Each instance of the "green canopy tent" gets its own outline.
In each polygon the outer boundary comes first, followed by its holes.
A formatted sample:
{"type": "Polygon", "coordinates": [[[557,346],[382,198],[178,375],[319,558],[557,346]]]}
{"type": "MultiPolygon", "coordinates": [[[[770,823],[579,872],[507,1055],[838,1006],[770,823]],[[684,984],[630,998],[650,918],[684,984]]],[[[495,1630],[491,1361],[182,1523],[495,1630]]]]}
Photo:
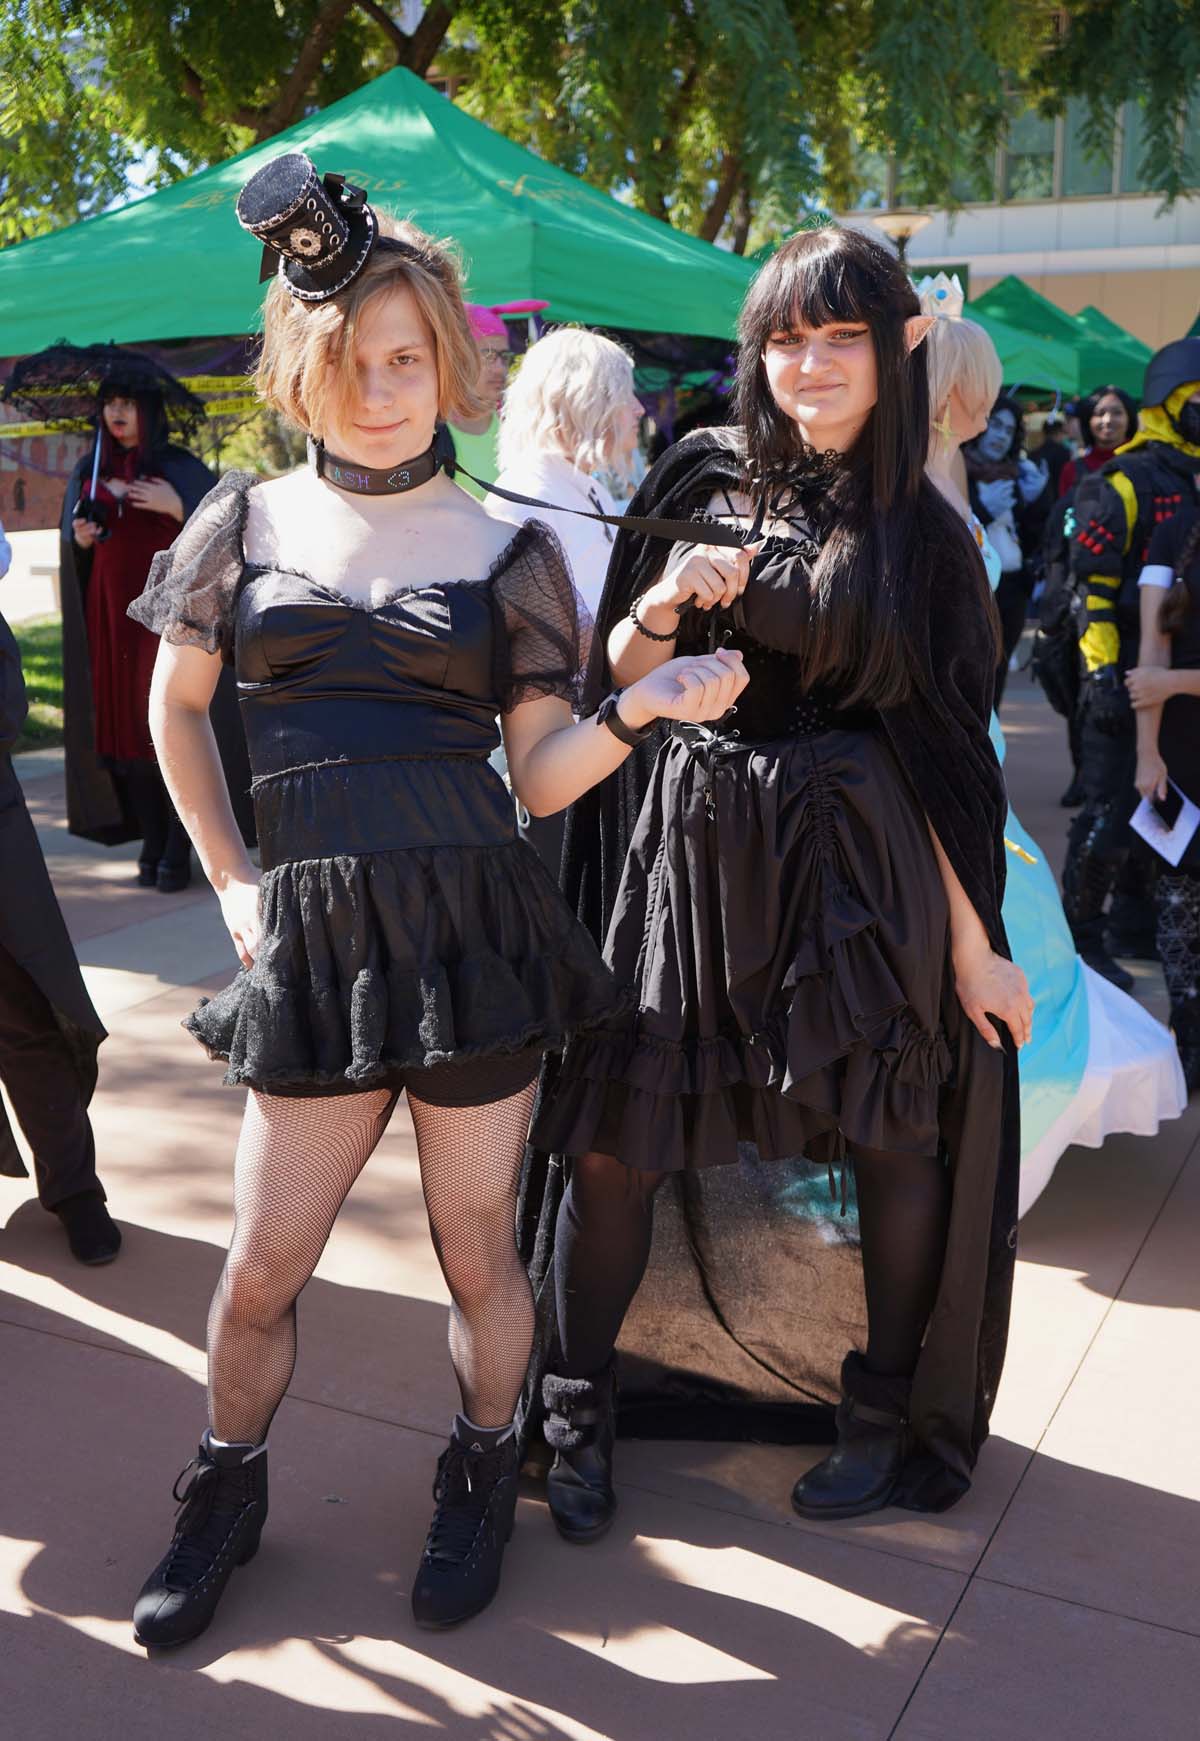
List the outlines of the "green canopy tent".
{"type": "Polygon", "coordinates": [[[1073,386],[1078,367],[1077,353],[1072,346],[1054,338],[1041,337],[1008,324],[972,301],[964,307],[963,314],[985,329],[993,341],[1002,364],[1004,381],[1009,387],[1069,392],[1078,390],[1073,386]]]}
{"type": "Polygon", "coordinates": [[[465,255],[471,297],[486,302],[531,298],[548,300],[553,318],[631,330],[730,338],[753,265],[638,212],[524,150],[470,116],[406,69],[395,69],[259,146],[134,203],[0,252],[0,351],[9,356],[27,355],[64,336],[79,344],[109,340],[130,343],[255,331],[262,292],[257,280],[260,249],[234,218],[236,194],[252,172],[284,150],[305,150],[322,171],[335,169],[366,189],[371,200],[457,242],[465,255]]]}
{"type": "Polygon", "coordinates": [[[1066,394],[1081,394],[1102,383],[1112,383],[1139,398],[1150,353],[1144,345],[1094,309],[1081,316],[1068,314],[1016,276],[1008,275],[971,303],[966,312],[973,318],[994,317],[1014,328],[1040,338],[1056,341],[1074,352],[1075,364],[1072,375],[1045,382],[1029,381],[1025,384],[1052,386],[1066,394]]]}

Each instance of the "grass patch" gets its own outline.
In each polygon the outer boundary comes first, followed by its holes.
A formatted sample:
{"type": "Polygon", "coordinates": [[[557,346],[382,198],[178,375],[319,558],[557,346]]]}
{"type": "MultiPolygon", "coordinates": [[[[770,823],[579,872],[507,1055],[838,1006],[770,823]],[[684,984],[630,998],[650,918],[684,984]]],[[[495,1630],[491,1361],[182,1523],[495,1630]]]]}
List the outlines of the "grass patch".
{"type": "Polygon", "coordinates": [[[63,742],[63,703],[62,626],[60,617],[46,617],[23,623],[13,629],[20,651],[29,704],[29,714],[24,727],[13,748],[13,753],[57,746],[63,742]]]}

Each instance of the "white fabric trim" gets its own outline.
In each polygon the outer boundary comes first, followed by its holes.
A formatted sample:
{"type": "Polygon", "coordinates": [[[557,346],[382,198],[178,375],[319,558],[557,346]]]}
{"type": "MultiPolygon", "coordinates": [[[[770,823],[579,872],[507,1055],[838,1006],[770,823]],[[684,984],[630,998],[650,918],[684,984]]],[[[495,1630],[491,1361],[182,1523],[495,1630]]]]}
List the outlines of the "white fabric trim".
{"type": "Polygon", "coordinates": [[[1032,1207],[1049,1182],[1059,1158],[1069,1145],[1099,1148],[1108,1136],[1120,1132],[1141,1136],[1155,1135],[1162,1121],[1180,1116],[1187,1105],[1187,1091],[1174,1040],[1168,1029],[1152,1017],[1140,1004],[1084,965],[1090,1028],[1088,1062],[1076,1096],[1021,1164],[1018,1214],[1022,1216],[1032,1207]]]}
{"type": "Polygon", "coordinates": [[[1139,575],[1138,585],[1160,589],[1170,589],[1174,582],[1174,571],[1171,566],[1164,564],[1146,564],[1139,575]]]}

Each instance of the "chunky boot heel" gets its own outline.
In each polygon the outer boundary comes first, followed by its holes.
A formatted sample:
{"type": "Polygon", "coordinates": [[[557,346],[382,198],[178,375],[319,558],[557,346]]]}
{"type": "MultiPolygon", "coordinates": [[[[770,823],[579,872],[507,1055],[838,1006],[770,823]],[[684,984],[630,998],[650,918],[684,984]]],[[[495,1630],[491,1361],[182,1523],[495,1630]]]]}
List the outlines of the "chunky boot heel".
{"type": "Polygon", "coordinates": [[[134,1639],[145,1647],[166,1648],[181,1645],[199,1636],[210,1624],[233,1569],[250,1561],[257,1551],[268,1508],[267,1453],[247,1443],[213,1446],[206,1432],[195,1457],[177,1479],[173,1491],[179,1505],[175,1533],[167,1553],[145,1583],[134,1606],[134,1639]]]}
{"type": "Polygon", "coordinates": [[[434,1491],[436,1506],[412,1593],[412,1609],[415,1622],[426,1629],[446,1629],[479,1614],[493,1599],[499,1586],[504,1548],[514,1530],[519,1468],[516,1435],[512,1434],[491,1449],[472,1449],[455,1434],[439,1459],[434,1491]]]}
{"type": "Polygon", "coordinates": [[[909,1445],[908,1412],[911,1382],[906,1378],[873,1374],[867,1370],[859,1354],[851,1352],[844,1361],[842,1371],[843,1396],[837,1411],[838,1442],[835,1449],[796,1483],[791,1498],[796,1513],[808,1519],[841,1520],[884,1508],[891,1500],[903,1468],[909,1445]]]}
{"type": "Polygon", "coordinates": [[[612,1363],[594,1379],[570,1379],[547,1373],[543,1381],[544,1437],[557,1455],[547,1478],[547,1497],[552,1518],[563,1539],[580,1545],[599,1539],[610,1528],[618,1504],[612,1478],[614,1450],[617,1385],[612,1363]]]}

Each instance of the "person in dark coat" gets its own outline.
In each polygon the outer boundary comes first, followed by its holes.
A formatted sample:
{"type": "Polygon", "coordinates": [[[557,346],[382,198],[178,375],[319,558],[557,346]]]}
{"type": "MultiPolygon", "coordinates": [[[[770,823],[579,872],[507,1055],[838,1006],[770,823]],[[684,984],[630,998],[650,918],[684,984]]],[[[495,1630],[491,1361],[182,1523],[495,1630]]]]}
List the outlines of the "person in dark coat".
{"type": "MultiPolygon", "coordinates": [[[[149,687],[157,645],[155,637],[125,614],[144,586],[154,554],[170,545],[185,520],[217,480],[204,462],[170,441],[162,395],[138,369],[137,357],[105,376],[98,398],[100,465],[93,491],[93,450],[81,459],[69,479],[63,505],[60,562],[63,622],[64,720],[67,756],[68,827],[72,833],[109,845],[140,838],[138,884],[174,893],[190,881],[190,845],[159,773],[148,726],[149,687]]],[[[246,839],[253,839],[248,762],[231,680],[214,697],[213,718],[239,825],[246,839]]]]}
{"type": "MultiPolygon", "coordinates": [[[[10,755],[28,712],[19,649],[7,622],[0,615],[0,1078],[31,1150],[40,1203],[60,1218],[76,1259],[87,1264],[104,1264],[117,1256],[122,1235],[105,1208],[105,1192],[97,1175],[94,1137],[87,1109],[97,1080],[97,1052],[106,1032],[86,990],[10,755]]],[[[27,1171],[0,1101],[0,1175],[26,1177],[27,1171]]]]}
{"type": "Polygon", "coordinates": [[[622,1385],[644,1393],[647,1360],[656,1361],[658,1400],[725,1396],[726,1419],[765,1403],[790,1412],[837,1398],[838,1449],[797,1483],[792,1502],[804,1517],[848,1517],[889,1504],[940,1511],[967,1490],[1002,1365],[1016,1220],[1017,1128],[1015,1049],[1029,1036],[1032,1009],[1024,976],[1009,960],[1002,919],[1006,794],[989,734],[999,628],[976,542],[925,475],[930,404],[921,341],[930,323],[893,256],[857,231],[832,228],[793,237],[763,269],[742,310],[737,429],[696,433],[662,457],[630,512],[696,522],[696,539],[669,552],[633,529],[619,532],[599,615],[595,694],[693,645],[739,650],[750,678],[735,712],[711,731],[657,732],[614,778],[573,806],[564,857],[566,891],[636,998],[636,1014],[574,1038],[547,1073],[525,1180],[523,1232],[539,1297],[553,1296],[555,1348],[542,1387],[546,1438],[558,1453],[547,1490],[556,1527],[573,1542],[595,1539],[613,1520],[614,1342],[650,1257],[655,1197],[671,1211],[639,1359],[622,1366],[622,1385]],[[818,1209],[824,1182],[795,1158],[854,1172],[862,1256],[818,1209]],[[747,528],[750,547],[734,557],[704,540],[713,518],[747,528]],[[707,1299],[708,1317],[688,1315],[685,1293],[707,1299]]]}
{"type": "Polygon", "coordinates": [[[1085,472],[1075,490],[1071,569],[1080,658],[1080,762],[1084,801],[1071,826],[1062,876],[1063,902],[1078,951],[1086,963],[1126,991],[1134,979],[1114,956],[1152,948],[1155,925],[1148,894],[1152,874],[1128,825],[1138,801],[1136,726],[1124,679],[1138,665],[1140,628],[1139,581],[1155,531],[1197,500],[1196,476],[1200,469],[1200,337],[1185,337],[1159,350],[1147,366],[1139,431],[1097,472],[1085,472]]]}

